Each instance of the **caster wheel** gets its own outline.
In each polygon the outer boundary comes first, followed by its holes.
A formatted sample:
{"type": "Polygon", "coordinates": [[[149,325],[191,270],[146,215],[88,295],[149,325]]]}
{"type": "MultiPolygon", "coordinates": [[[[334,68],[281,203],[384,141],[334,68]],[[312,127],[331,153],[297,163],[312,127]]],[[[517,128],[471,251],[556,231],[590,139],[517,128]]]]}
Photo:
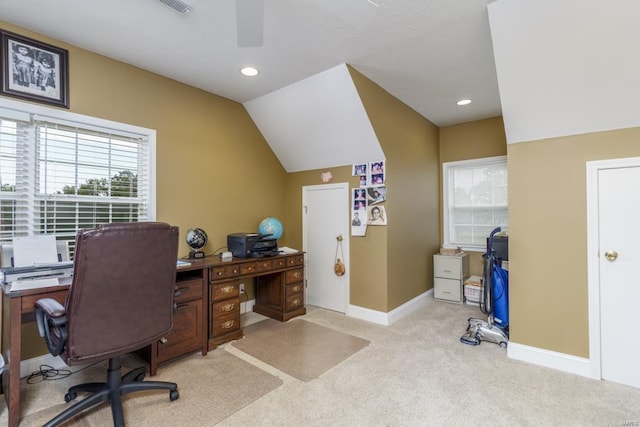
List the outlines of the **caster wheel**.
{"type": "Polygon", "coordinates": [[[172,390],[174,391],[170,391],[170,401],[174,401],[178,399],[180,396],[178,390],[172,390]]]}
{"type": "Polygon", "coordinates": [[[507,348],[507,342],[501,342],[500,341],[499,346],[502,348],[507,348]]]}
{"type": "Polygon", "coordinates": [[[70,393],[66,393],[64,397],[65,402],[67,402],[67,403],[73,400],[77,397],[77,393],[73,392],[68,392],[70,393]]]}

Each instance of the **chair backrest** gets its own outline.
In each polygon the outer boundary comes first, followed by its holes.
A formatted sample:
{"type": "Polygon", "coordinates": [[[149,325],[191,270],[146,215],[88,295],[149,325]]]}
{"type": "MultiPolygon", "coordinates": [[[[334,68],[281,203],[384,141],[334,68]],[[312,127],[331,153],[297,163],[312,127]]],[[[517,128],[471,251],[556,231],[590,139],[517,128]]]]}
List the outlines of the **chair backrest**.
{"type": "MultiPolygon", "coordinates": [[[[12,267],[15,265],[13,255],[13,244],[7,243],[0,245],[0,267],[12,267]]],[[[69,242],[65,240],[57,240],[56,244],[58,259],[59,262],[68,261],[70,260],[69,253],[69,242]]]]}
{"type": "Polygon", "coordinates": [[[74,260],[74,277],[65,306],[68,323],[68,341],[62,356],[69,365],[101,360],[138,349],[160,338],[171,329],[173,320],[173,303],[176,273],[179,228],[162,223],[139,222],[107,224],[97,229],[77,232],[74,260]]]}

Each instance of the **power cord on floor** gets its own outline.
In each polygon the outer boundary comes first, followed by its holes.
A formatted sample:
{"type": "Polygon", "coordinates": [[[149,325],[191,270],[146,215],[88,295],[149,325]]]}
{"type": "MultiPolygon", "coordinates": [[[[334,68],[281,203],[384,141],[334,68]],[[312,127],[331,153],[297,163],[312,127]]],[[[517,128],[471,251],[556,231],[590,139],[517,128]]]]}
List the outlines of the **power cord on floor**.
{"type": "Polygon", "coordinates": [[[32,384],[47,380],[58,380],[66,378],[73,373],[71,370],[65,369],[56,369],[48,365],[40,365],[39,370],[32,373],[26,378],[26,384],[32,384]]]}
{"type": "Polygon", "coordinates": [[[72,371],[68,369],[57,369],[45,364],[40,366],[38,371],[33,372],[26,377],[26,384],[33,384],[47,380],[61,380],[66,378],[71,375],[89,368],[101,362],[97,362],[86,366],[76,371],[72,371]]]}

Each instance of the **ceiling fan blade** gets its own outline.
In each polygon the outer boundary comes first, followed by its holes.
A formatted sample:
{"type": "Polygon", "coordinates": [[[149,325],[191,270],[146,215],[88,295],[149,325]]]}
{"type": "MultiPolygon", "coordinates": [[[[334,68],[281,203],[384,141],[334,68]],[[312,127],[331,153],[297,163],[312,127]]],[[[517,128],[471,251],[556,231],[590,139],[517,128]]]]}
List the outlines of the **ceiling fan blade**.
{"type": "Polygon", "coordinates": [[[264,0],[236,0],[237,41],[239,47],[257,47],[262,46],[263,42],[264,10],[264,0]]]}

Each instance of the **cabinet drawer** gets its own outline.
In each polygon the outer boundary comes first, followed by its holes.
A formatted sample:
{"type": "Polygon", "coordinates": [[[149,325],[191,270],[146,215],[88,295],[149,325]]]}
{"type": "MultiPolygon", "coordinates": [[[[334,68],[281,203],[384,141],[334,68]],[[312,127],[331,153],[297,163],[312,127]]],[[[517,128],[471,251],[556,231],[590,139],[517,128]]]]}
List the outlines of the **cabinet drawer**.
{"type": "Polygon", "coordinates": [[[302,265],[304,264],[304,256],[302,255],[296,255],[298,256],[287,257],[286,262],[287,266],[291,266],[302,265]]]}
{"type": "Polygon", "coordinates": [[[257,270],[261,272],[268,271],[272,269],[272,264],[273,266],[272,260],[261,260],[257,262],[257,270]]]}
{"type": "Polygon", "coordinates": [[[255,273],[257,270],[257,263],[255,262],[246,262],[248,263],[244,263],[240,264],[240,275],[245,275],[255,273]]]}
{"type": "Polygon", "coordinates": [[[239,330],[240,324],[239,315],[234,317],[224,317],[215,321],[213,325],[213,336],[217,336],[221,335],[226,334],[233,331],[239,330]]]}
{"type": "Polygon", "coordinates": [[[216,280],[233,277],[240,275],[240,269],[238,265],[234,264],[235,265],[223,266],[219,266],[213,267],[211,271],[212,275],[211,280],[216,280]]]}
{"type": "Polygon", "coordinates": [[[175,289],[175,301],[179,303],[179,302],[186,301],[199,298],[202,298],[203,290],[202,279],[196,279],[190,280],[176,282],[175,289]]]}
{"type": "Polygon", "coordinates": [[[439,299],[457,302],[462,302],[461,280],[450,279],[446,279],[437,277],[434,280],[434,298],[439,299]]]}
{"type": "Polygon", "coordinates": [[[286,263],[284,258],[281,258],[274,260],[274,269],[281,269],[285,267],[286,265],[286,263]]]}
{"type": "Polygon", "coordinates": [[[226,316],[239,316],[240,308],[239,298],[230,299],[212,304],[212,312],[213,316],[217,319],[226,316]]]}
{"type": "Polygon", "coordinates": [[[297,294],[302,294],[302,292],[303,288],[302,283],[294,283],[286,286],[285,293],[285,297],[288,297],[297,294]]]}
{"type": "Polygon", "coordinates": [[[196,300],[178,305],[173,318],[173,327],[169,333],[159,341],[157,349],[157,356],[160,362],[167,360],[198,349],[202,348],[203,337],[202,336],[204,329],[202,323],[203,316],[202,313],[202,300],[196,300]]]}
{"type": "Polygon", "coordinates": [[[223,300],[230,298],[237,298],[239,295],[239,282],[235,281],[227,281],[229,282],[217,283],[211,285],[211,290],[210,294],[211,302],[223,300]]]}
{"type": "Polygon", "coordinates": [[[463,279],[462,274],[462,260],[460,257],[452,256],[434,256],[434,276],[443,278],[456,279],[463,279]]]}
{"type": "Polygon", "coordinates": [[[302,280],[304,276],[304,269],[300,268],[301,269],[297,269],[286,271],[285,276],[285,283],[287,284],[302,281],[302,280]]]}
{"type": "Polygon", "coordinates": [[[295,294],[285,298],[285,311],[288,311],[296,309],[303,306],[304,304],[302,293],[298,293],[300,294],[295,294]]]}

